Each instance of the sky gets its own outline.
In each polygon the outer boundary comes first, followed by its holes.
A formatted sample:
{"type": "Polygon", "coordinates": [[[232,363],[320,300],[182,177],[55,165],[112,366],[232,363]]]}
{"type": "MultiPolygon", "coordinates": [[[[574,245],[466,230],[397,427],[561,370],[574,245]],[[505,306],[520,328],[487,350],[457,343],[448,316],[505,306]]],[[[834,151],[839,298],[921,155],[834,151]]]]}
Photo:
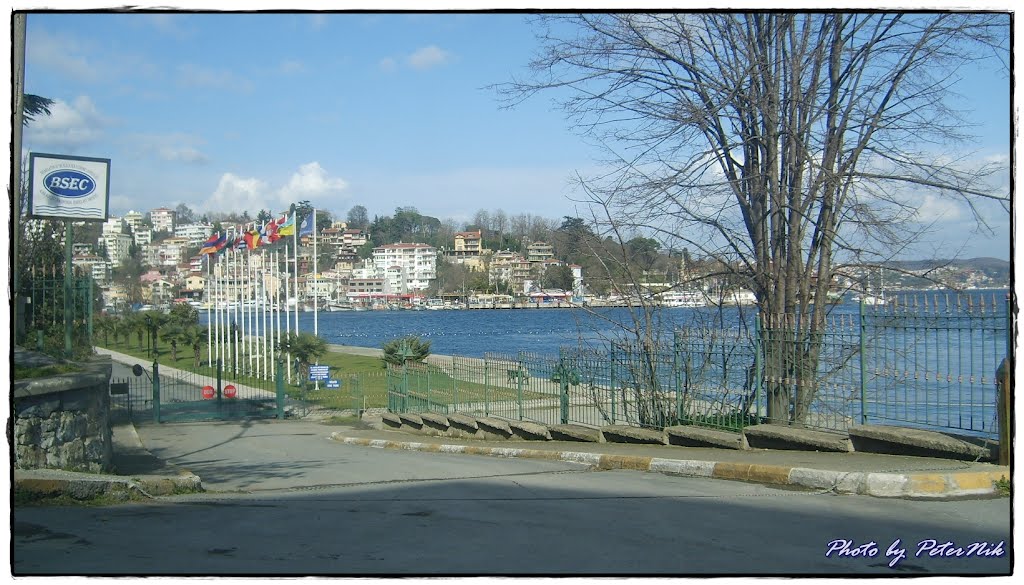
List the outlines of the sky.
{"type": "MultiPolygon", "coordinates": [[[[51,116],[39,118],[24,133],[23,151],[111,158],[111,214],[185,204],[197,212],[280,210],[302,199],[343,219],[351,207],[362,204],[373,218],[410,205],[425,215],[466,223],[479,209],[560,219],[580,212],[571,176],[596,170],[600,152],[574,133],[549,95],[537,96],[510,109],[504,108],[493,86],[524,75],[537,46],[527,13],[329,13],[207,14],[173,11],[157,13],[30,13],[27,19],[25,91],[56,100],[51,116]]],[[[961,87],[977,125],[973,157],[1005,163],[1001,189],[1009,191],[1011,101],[1008,76],[980,68],[969,71],[961,87]]],[[[921,215],[935,221],[935,237],[909,256],[929,257],[934,249],[960,250],[961,257],[986,256],[1010,259],[1009,216],[994,206],[981,207],[996,232],[992,236],[970,232],[965,209],[924,198],[921,215]]]]}

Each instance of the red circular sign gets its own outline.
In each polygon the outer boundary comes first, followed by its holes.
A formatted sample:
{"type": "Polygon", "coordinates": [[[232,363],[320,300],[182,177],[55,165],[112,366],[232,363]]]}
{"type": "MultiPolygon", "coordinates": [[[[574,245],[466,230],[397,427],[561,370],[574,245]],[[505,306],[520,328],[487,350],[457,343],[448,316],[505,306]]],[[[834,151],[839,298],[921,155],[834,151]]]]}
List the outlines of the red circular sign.
{"type": "Polygon", "coordinates": [[[202,394],[204,399],[212,399],[215,395],[215,390],[212,386],[208,385],[202,388],[202,394]]]}
{"type": "Polygon", "coordinates": [[[228,398],[235,398],[237,391],[235,385],[226,385],[223,390],[223,395],[228,398]]]}

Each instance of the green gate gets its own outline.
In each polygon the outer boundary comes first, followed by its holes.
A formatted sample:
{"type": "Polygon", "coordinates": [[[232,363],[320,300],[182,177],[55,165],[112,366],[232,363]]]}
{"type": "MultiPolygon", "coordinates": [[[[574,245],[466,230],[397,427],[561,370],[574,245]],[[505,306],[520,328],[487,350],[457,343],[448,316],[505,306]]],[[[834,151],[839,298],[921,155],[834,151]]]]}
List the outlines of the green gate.
{"type": "Polygon", "coordinates": [[[154,360],[152,373],[153,407],[153,421],[158,422],[170,422],[259,418],[284,418],[285,397],[282,362],[277,363],[272,379],[241,375],[231,375],[218,359],[212,367],[201,368],[195,372],[169,367],[162,367],[154,360]]]}

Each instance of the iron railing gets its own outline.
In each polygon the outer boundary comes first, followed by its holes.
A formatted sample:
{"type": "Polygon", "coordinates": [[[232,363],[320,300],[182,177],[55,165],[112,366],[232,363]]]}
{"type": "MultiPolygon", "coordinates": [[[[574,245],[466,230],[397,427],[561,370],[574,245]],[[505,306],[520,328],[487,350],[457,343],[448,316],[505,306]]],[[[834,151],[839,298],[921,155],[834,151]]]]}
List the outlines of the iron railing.
{"type": "Polygon", "coordinates": [[[486,354],[483,359],[430,357],[429,363],[392,366],[387,371],[388,408],[395,412],[458,412],[548,424],[573,423],[597,427],[614,424],[659,428],[686,423],[737,431],[748,425],[768,421],[770,392],[786,391],[782,423],[844,433],[851,425],[873,423],[957,431],[984,436],[997,436],[995,371],[1011,348],[1011,309],[996,297],[941,296],[901,298],[879,307],[861,307],[858,315],[835,315],[814,327],[791,316],[758,316],[755,328],[691,328],[676,330],[670,343],[612,343],[604,347],[563,349],[557,357],[520,352],[513,354],[486,354]]]}

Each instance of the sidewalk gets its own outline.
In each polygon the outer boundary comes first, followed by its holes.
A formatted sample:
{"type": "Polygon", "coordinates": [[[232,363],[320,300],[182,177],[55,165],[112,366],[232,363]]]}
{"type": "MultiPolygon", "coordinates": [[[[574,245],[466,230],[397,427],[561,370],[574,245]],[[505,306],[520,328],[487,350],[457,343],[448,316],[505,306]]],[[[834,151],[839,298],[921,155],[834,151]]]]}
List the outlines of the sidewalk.
{"type": "MultiPolygon", "coordinates": [[[[845,453],[757,449],[739,450],[628,443],[522,440],[489,441],[419,434],[412,431],[386,429],[368,415],[363,423],[329,427],[310,422],[311,435],[317,440],[329,438],[340,443],[363,447],[424,452],[424,457],[437,453],[513,458],[552,459],[586,464],[597,470],[621,469],[715,479],[746,481],[789,488],[844,494],[916,498],[981,497],[999,494],[994,482],[1013,479],[1007,466],[944,459],[854,452],[845,453]]],[[[176,468],[153,456],[143,445],[134,426],[129,421],[117,421],[113,428],[114,475],[101,475],[50,470],[14,470],[15,490],[46,495],[65,493],[75,498],[105,493],[135,492],[147,497],[202,490],[202,479],[186,470],[176,468]]],[[[112,359],[130,364],[138,360],[112,352],[112,359]]]]}

